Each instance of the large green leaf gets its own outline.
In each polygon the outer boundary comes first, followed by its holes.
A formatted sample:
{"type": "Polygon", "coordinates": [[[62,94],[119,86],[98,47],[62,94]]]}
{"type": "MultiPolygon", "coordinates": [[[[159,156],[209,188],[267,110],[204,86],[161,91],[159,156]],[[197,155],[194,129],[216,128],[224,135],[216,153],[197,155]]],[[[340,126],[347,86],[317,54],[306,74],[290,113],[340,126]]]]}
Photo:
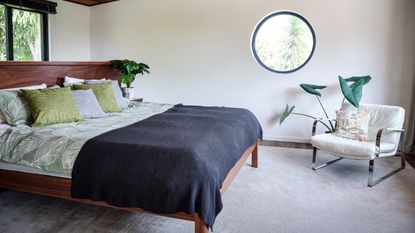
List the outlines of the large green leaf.
{"type": "Polygon", "coordinates": [[[293,111],[295,107],[295,106],[290,107],[288,104],[287,104],[285,109],[283,113],[280,118],[279,124],[281,125],[285,120],[293,111]]]}
{"type": "Polygon", "coordinates": [[[346,82],[353,82],[350,86],[350,88],[353,88],[357,86],[358,82],[358,81],[363,80],[363,85],[365,85],[370,82],[371,78],[372,77],[368,75],[366,76],[355,76],[345,79],[346,82]]]}
{"type": "Polygon", "coordinates": [[[348,86],[347,81],[340,76],[339,75],[339,79],[341,90],[344,96],[351,104],[357,108],[359,108],[359,104],[362,97],[362,90],[364,81],[365,80],[361,79],[358,81],[356,81],[356,85],[352,88],[348,86]]]}
{"type": "Polygon", "coordinates": [[[130,87],[132,83],[135,79],[135,76],[138,74],[150,73],[149,70],[149,66],[143,63],[137,63],[134,61],[126,59],[122,60],[112,60],[110,61],[113,68],[115,68],[121,71],[122,75],[121,76],[121,81],[122,83],[127,85],[127,87],[130,87]]]}
{"type": "Polygon", "coordinates": [[[354,96],[355,100],[357,104],[357,107],[356,105],[354,106],[358,108],[361,100],[362,98],[363,92],[362,92],[364,84],[364,80],[362,80],[355,82],[356,85],[352,88],[352,92],[354,96]]]}
{"type": "Polygon", "coordinates": [[[319,96],[320,97],[321,97],[321,93],[315,89],[323,89],[327,87],[328,86],[321,86],[309,84],[300,84],[300,87],[305,91],[310,94],[319,96]]]}

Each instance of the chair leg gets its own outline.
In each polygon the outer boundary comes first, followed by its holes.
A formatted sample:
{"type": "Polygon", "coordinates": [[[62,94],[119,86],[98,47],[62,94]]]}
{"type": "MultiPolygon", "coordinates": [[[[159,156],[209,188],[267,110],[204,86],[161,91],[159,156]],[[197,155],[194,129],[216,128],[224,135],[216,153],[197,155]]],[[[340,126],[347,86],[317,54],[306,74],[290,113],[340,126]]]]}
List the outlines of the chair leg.
{"type": "Polygon", "coordinates": [[[372,187],[385,180],[393,175],[397,173],[405,168],[405,154],[403,153],[401,153],[401,167],[392,171],[380,178],[374,181],[373,179],[374,163],[374,159],[370,160],[369,165],[368,183],[367,185],[368,187],[372,187]]]}
{"type": "Polygon", "coordinates": [[[369,162],[369,166],[368,181],[368,187],[372,187],[373,185],[373,177],[374,163],[374,159],[371,159],[369,162]]]}
{"type": "Polygon", "coordinates": [[[313,152],[312,163],[315,163],[316,161],[317,148],[315,147],[313,147],[313,152]]]}
{"type": "Polygon", "coordinates": [[[312,167],[313,170],[318,170],[327,166],[343,159],[344,158],[340,157],[338,158],[337,158],[326,163],[320,165],[316,167],[312,167]]]}
{"type": "MultiPolygon", "coordinates": [[[[317,170],[325,167],[342,159],[344,158],[340,157],[323,164],[322,164],[316,167],[313,166],[312,169],[315,170],[317,170]]],[[[316,147],[313,147],[313,154],[312,161],[313,165],[316,161],[317,149],[316,147]]]]}

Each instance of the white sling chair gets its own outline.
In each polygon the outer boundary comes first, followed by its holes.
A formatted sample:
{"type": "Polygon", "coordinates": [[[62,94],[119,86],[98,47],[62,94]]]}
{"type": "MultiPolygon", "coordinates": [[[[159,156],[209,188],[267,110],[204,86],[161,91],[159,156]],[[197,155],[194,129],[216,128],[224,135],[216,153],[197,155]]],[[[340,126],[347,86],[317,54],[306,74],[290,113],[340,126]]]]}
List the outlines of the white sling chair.
{"type": "MultiPolygon", "coordinates": [[[[339,157],[331,161],[313,168],[314,171],[327,166],[344,158],[359,160],[369,160],[368,186],[371,187],[388,178],[394,174],[405,168],[404,135],[403,127],[405,111],[402,107],[368,104],[360,104],[360,110],[370,112],[369,129],[369,141],[358,141],[339,137],[329,133],[315,135],[317,125],[320,120],[315,120],[313,125],[312,136],[310,140],[313,147],[313,155],[312,162],[315,163],[318,149],[339,157]],[[375,181],[373,179],[374,161],[379,158],[397,155],[398,149],[401,159],[401,167],[391,172],[375,181]]],[[[350,103],[343,103],[341,110],[346,111],[351,111],[356,110],[350,103]]]]}

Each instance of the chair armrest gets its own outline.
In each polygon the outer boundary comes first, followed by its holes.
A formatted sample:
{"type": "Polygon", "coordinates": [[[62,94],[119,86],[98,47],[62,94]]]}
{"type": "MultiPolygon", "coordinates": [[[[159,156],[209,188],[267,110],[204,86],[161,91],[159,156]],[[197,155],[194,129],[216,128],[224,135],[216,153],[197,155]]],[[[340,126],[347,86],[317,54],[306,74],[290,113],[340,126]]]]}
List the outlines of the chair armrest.
{"type": "MultiPolygon", "coordinates": [[[[401,133],[401,134],[406,131],[404,129],[390,128],[380,128],[377,133],[376,138],[375,144],[379,151],[380,149],[381,138],[383,133],[384,132],[394,132],[401,133]]],[[[376,155],[376,157],[379,157],[379,152],[377,152],[376,155]]]]}
{"type": "Polygon", "coordinates": [[[319,122],[323,123],[321,122],[325,120],[330,121],[336,121],[336,119],[320,118],[316,118],[313,123],[312,132],[312,136],[314,136],[316,131],[317,125],[319,122]]]}

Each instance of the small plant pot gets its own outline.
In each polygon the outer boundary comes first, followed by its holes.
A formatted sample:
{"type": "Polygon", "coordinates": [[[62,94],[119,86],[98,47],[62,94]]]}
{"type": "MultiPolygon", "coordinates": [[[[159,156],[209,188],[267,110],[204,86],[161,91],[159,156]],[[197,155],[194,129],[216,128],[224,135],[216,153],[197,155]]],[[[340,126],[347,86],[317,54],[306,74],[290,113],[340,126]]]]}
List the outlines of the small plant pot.
{"type": "Polygon", "coordinates": [[[123,95],[125,98],[132,99],[134,98],[134,89],[133,87],[127,88],[128,87],[124,87],[122,88],[123,94],[123,95]]]}

